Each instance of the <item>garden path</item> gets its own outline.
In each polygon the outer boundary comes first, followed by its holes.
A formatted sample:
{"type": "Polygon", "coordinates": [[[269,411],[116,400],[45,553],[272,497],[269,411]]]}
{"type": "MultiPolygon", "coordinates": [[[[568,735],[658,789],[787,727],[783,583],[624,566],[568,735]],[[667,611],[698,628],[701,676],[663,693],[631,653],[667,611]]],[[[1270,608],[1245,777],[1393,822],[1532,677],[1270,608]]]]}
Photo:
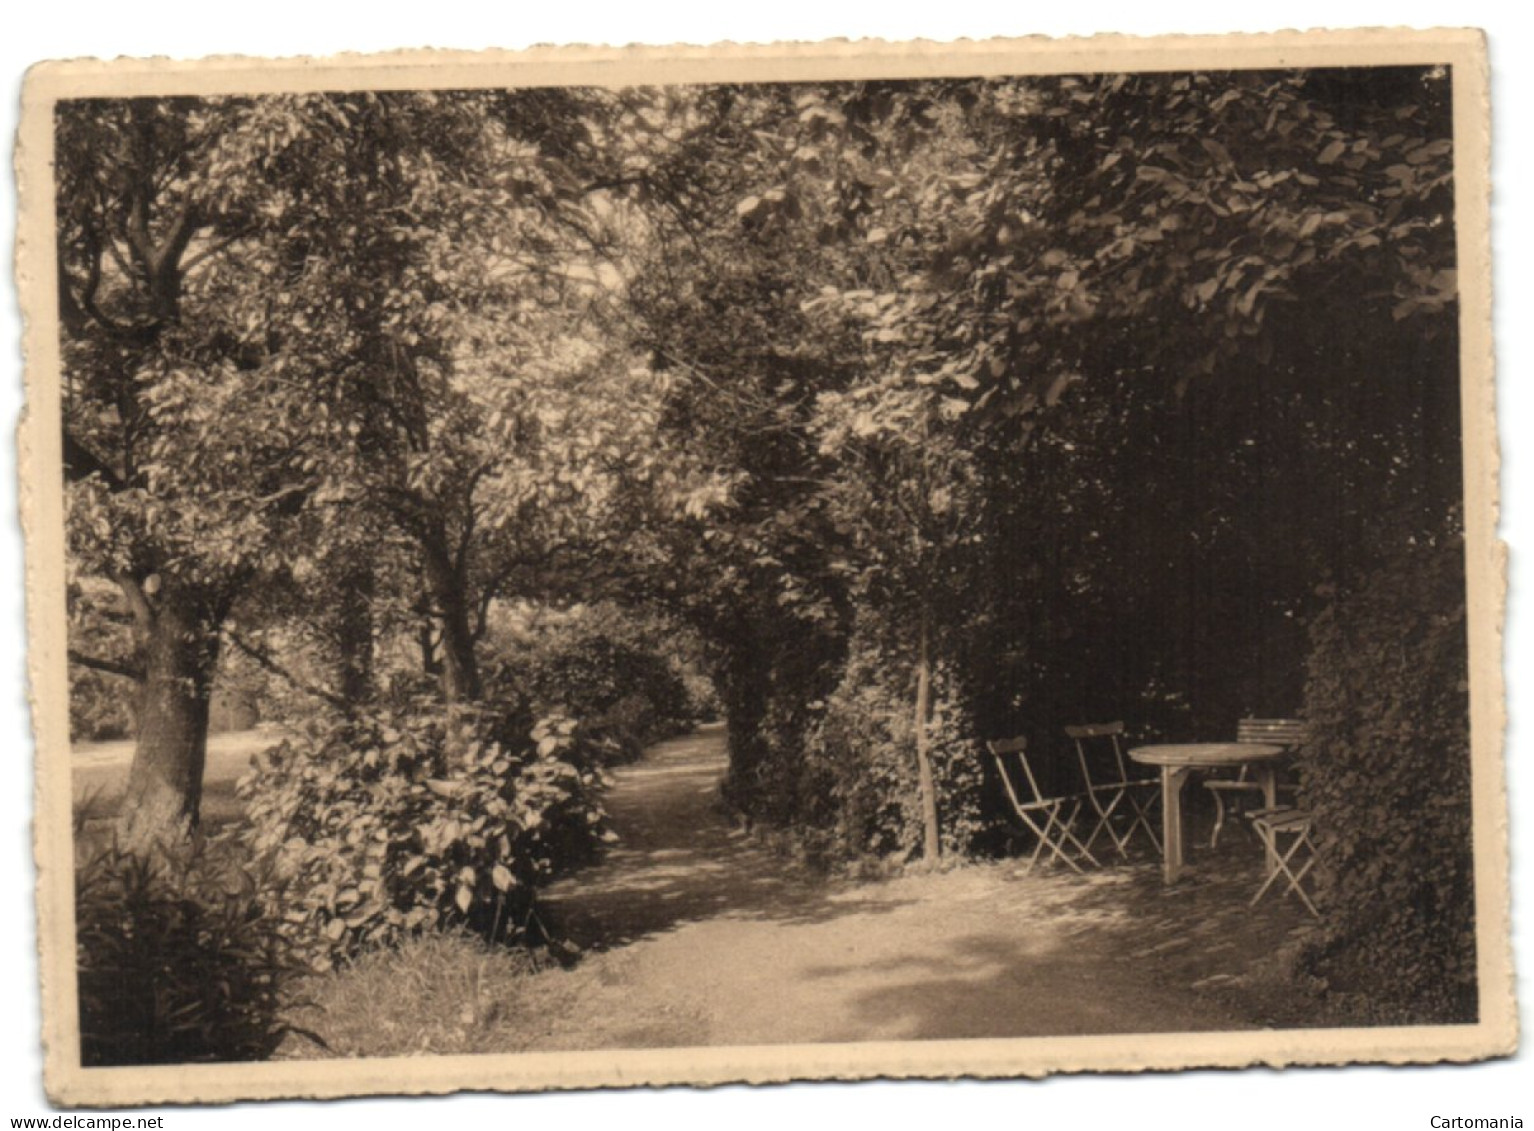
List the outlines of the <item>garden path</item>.
{"type": "Polygon", "coordinates": [[[1293,910],[1277,903],[1249,913],[1244,903],[1256,872],[1223,868],[1165,890],[1155,861],[1104,869],[1084,877],[1041,869],[1029,876],[1017,860],[876,882],[822,881],[732,824],[719,802],[718,786],[727,761],[720,727],[652,747],[643,761],[618,770],[608,805],[620,842],[602,861],[549,889],[547,910],[558,929],[591,952],[573,968],[536,975],[514,1004],[521,1047],[530,1050],[1093,1034],[1256,1028],[1273,1021],[1250,990],[1249,967],[1302,925],[1293,910]]]}

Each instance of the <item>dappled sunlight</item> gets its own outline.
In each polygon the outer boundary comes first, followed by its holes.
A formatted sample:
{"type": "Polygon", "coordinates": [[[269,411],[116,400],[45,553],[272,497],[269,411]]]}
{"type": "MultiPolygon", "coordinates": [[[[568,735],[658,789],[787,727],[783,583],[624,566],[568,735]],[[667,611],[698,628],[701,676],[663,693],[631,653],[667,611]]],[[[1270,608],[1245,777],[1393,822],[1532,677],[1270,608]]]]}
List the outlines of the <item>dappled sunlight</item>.
{"type": "Polygon", "coordinates": [[[674,930],[682,924],[708,918],[780,918],[792,921],[851,913],[852,906],[824,902],[836,890],[794,867],[727,820],[720,805],[719,786],[726,766],[722,728],[711,728],[651,748],[643,762],[616,770],[608,806],[618,841],[599,864],[549,887],[544,902],[550,921],[580,946],[603,949],[674,930]]]}
{"type": "Polygon", "coordinates": [[[1247,908],[1244,882],[1221,875],[1165,893],[1153,868],[1143,875],[1129,869],[1079,876],[1019,876],[1008,870],[980,867],[933,879],[952,882],[953,891],[941,893],[945,929],[935,934],[898,915],[888,921],[889,947],[917,946],[911,953],[881,953],[879,945],[844,962],[806,966],[803,976],[850,991],[843,1002],[849,1032],[873,1032],[887,1038],[920,1036],[930,1038],[1254,1028],[1258,1021],[1210,1001],[1201,991],[1243,986],[1251,965],[1296,931],[1310,929],[1291,908],[1247,908]]]}
{"type": "Polygon", "coordinates": [[[556,1033],[550,1047],[604,1047],[620,1041],[665,1045],[1052,1035],[1255,1028],[1265,1023],[1229,996],[1245,984],[1251,966],[1308,924],[1297,909],[1278,903],[1248,907],[1261,867],[1252,845],[1236,838],[1217,852],[1196,852],[1183,882],[1167,888],[1157,859],[1147,857],[1081,874],[1006,860],[861,883],[820,879],[730,823],[716,796],[726,764],[722,735],[691,736],[653,748],[644,763],[618,770],[609,806],[620,841],[602,861],[550,889],[550,921],[595,955],[553,983],[608,1019],[593,1031],[556,1033]]]}
{"type": "MultiPolygon", "coordinates": [[[[1108,971],[1086,950],[1050,933],[1030,937],[1003,933],[971,934],[952,939],[939,955],[882,969],[878,982],[851,998],[846,1023],[849,1032],[873,1031],[885,1039],[916,1038],[931,1039],[1094,1034],[1175,1028],[1181,1030],[1244,1028],[1239,1019],[1220,1013],[1173,1012],[1165,1008],[1165,993],[1128,964],[1108,971]]],[[[847,973],[829,967],[821,975],[832,979],[847,973]]]]}

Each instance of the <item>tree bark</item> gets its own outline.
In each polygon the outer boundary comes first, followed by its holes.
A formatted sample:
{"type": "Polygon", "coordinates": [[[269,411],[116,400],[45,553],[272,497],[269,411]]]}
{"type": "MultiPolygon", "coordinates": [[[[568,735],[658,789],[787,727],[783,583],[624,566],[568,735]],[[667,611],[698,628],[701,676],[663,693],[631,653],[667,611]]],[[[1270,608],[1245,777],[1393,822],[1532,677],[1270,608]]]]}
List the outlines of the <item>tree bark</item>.
{"type": "Polygon", "coordinates": [[[433,623],[428,613],[422,612],[422,619],[416,627],[416,642],[420,655],[422,672],[428,676],[440,679],[441,673],[441,665],[438,655],[433,623]]]}
{"type": "Polygon", "coordinates": [[[923,859],[929,862],[936,862],[941,856],[941,846],[934,778],[930,755],[929,721],[931,710],[931,690],[930,635],[928,613],[924,608],[921,618],[917,671],[915,715],[915,740],[923,834],[923,859]]]}
{"type": "Polygon", "coordinates": [[[222,603],[194,591],[166,589],[155,602],[145,602],[143,633],[144,679],[138,698],[136,747],[119,816],[120,839],[126,850],[143,853],[170,846],[190,834],[199,823],[206,754],[209,701],[218,658],[222,603]]]}
{"type": "Polygon", "coordinates": [[[459,570],[455,568],[444,540],[431,539],[423,545],[427,584],[435,615],[441,624],[440,657],[440,684],[444,701],[449,705],[476,701],[482,690],[475,652],[467,587],[459,570]]]}
{"type": "Polygon", "coordinates": [[[374,572],[370,564],[362,563],[344,579],[335,615],[334,633],[338,654],[338,688],[341,698],[351,706],[367,703],[373,696],[374,624],[372,602],[375,589],[374,572]]]}
{"type": "Polygon", "coordinates": [[[765,727],[768,710],[769,672],[753,634],[743,625],[737,625],[734,634],[720,641],[725,658],[721,672],[720,689],[725,706],[728,732],[729,764],[724,790],[728,802],[750,818],[767,816],[767,799],[763,794],[763,771],[768,752],[765,727]]]}

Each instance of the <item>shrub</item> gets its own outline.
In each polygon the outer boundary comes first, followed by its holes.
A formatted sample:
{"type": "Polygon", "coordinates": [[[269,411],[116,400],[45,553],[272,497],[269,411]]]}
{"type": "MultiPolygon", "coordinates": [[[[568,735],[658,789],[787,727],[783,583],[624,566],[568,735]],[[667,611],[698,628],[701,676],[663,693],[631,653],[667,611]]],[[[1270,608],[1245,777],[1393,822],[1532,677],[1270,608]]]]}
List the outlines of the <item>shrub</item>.
{"type": "Polygon", "coordinates": [[[712,680],[695,666],[688,664],[681,668],[681,679],[685,694],[685,710],[688,723],[720,720],[724,714],[724,708],[712,680]]]}
{"type": "Polygon", "coordinates": [[[302,969],[268,903],[256,896],[260,879],[234,861],[225,841],[146,858],[106,845],[87,854],[76,868],[77,968],[82,1065],[94,1066],[261,1060],[269,1056],[292,1029],[281,1021],[280,1009],[287,980],[302,969]]]}
{"type": "Polygon", "coordinates": [[[605,609],[544,622],[512,634],[502,634],[497,642],[501,660],[499,674],[490,680],[498,687],[514,688],[542,712],[558,711],[584,720],[589,733],[606,737],[623,758],[637,757],[644,747],[688,729],[707,706],[690,693],[683,664],[658,644],[656,631],[605,609]]]}
{"type": "MultiPolygon", "coordinates": [[[[822,718],[810,733],[806,754],[811,822],[829,831],[840,857],[909,855],[921,849],[922,821],[915,751],[914,691],[896,666],[894,679],[880,652],[864,646],[855,651],[839,686],[827,700],[822,718]]],[[[948,670],[940,665],[933,679],[933,712],[929,727],[930,749],[944,852],[968,853],[982,829],[981,812],[982,765],[971,737],[974,733],[948,670]]]]}
{"type": "MultiPolygon", "coordinates": [[[[808,748],[811,733],[825,715],[826,704],[844,672],[847,648],[838,626],[818,618],[794,616],[776,624],[746,619],[721,659],[720,693],[727,703],[729,768],[721,790],[724,802],[751,823],[783,828],[792,826],[803,835],[826,805],[826,783],[813,777],[808,748]]],[[[824,835],[824,827],[817,827],[815,837],[824,835]]]]}
{"type": "Polygon", "coordinates": [[[132,682],[120,676],[103,674],[72,664],[69,673],[70,739],[76,742],[106,741],[130,737],[134,732],[134,721],[131,706],[136,689],[132,682]]]}
{"type": "Polygon", "coordinates": [[[1326,914],[1326,927],[1303,961],[1334,993],[1351,997],[1378,1021],[1441,1023],[1474,1020],[1475,996],[1467,651],[1462,543],[1455,537],[1404,552],[1314,619],[1305,709],[1312,730],[1301,764],[1304,795],[1317,816],[1317,897],[1326,914]]]}
{"type": "Polygon", "coordinates": [[[534,913],[534,891],[563,870],[588,858],[603,834],[595,755],[572,719],[551,716],[524,730],[524,720],[490,711],[419,709],[350,720],[331,720],[265,754],[238,787],[249,808],[250,846],[281,881],[285,929],[318,969],[428,928],[464,927],[493,940],[542,941],[534,913]]]}

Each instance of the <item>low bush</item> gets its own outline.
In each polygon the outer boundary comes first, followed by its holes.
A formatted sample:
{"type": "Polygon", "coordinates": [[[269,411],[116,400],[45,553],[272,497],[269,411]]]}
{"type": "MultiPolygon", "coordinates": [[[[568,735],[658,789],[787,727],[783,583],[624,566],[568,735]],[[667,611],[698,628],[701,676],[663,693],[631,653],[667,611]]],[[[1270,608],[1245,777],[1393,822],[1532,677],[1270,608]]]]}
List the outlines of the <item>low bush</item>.
{"type": "Polygon", "coordinates": [[[1325,929],[1304,957],[1304,965],[1336,995],[1351,997],[1374,1020],[1395,1023],[1448,1023],[1474,1020],[1476,999],[1467,650],[1462,542],[1452,537],[1406,550],[1315,618],[1305,708],[1311,736],[1301,755],[1303,793],[1316,818],[1317,898],[1325,914],[1325,929]]]}
{"type": "Polygon", "coordinates": [[[686,718],[689,723],[698,723],[721,720],[724,716],[724,708],[712,680],[695,665],[687,664],[681,667],[681,679],[685,694],[686,718]]]}
{"type": "Polygon", "coordinates": [[[493,712],[418,708],[320,724],[263,756],[238,788],[250,814],[249,846],[281,882],[280,908],[288,935],[318,969],[429,928],[464,927],[491,940],[544,941],[533,909],[536,889],[566,869],[587,859],[604,836],[597,754],[573,719],[546,717],[525,730],[525,718],[493,712]]]}
{"type": "Polygon", "coordinates": [[[76,868],[76,930],[81,1063],[87,1066],[132,1065],[264,1060],[292,1030],[281,1018],[285,988],[303,967],[271,905],[256,894],[263,880],[239,864],[229,842],[214,842],[152,857],[129,854],[110,844],[89,850],[76,868]]]}

